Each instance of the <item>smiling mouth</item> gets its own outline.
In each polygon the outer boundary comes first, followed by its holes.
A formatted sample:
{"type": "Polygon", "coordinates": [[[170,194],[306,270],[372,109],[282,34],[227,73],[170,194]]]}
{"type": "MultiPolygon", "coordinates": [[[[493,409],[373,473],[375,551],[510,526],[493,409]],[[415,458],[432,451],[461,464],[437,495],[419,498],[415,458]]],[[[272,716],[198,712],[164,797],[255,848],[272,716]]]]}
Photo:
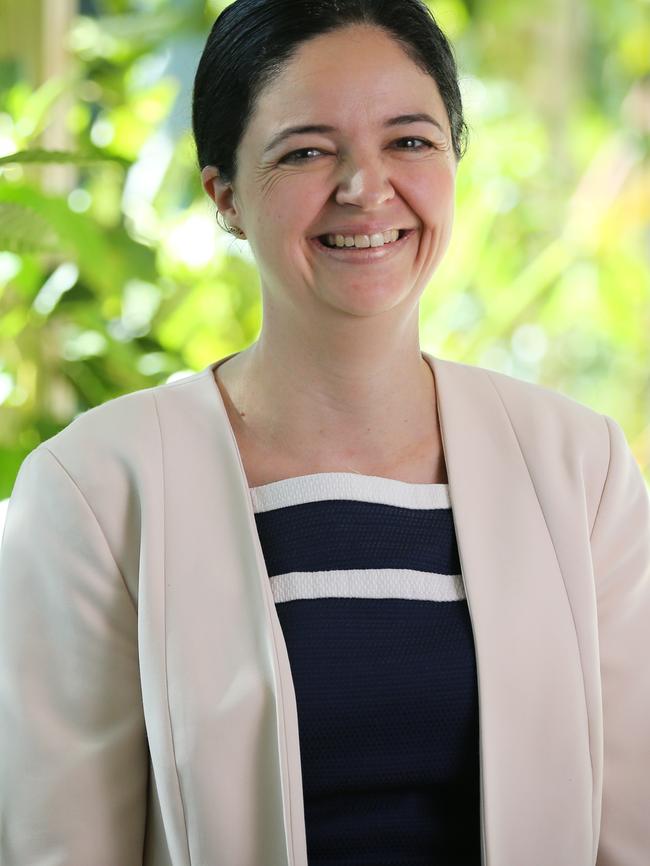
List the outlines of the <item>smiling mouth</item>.
{"type": "Polygon", "coordinates": [[[372,244],[366,247],[358,247],[354,245],[349,246],[345,245],[340,246],[336,244],[332,244],[328,242],[328,238],[337,233],[330,233],[315,237],[313,240],[317,241],[328,249],[348,251],[362,251],[370,249],[382,249],[380,248],[391,246],[399,241],[407,235],[412,230],[406,229],[398,229],[399,233],[397,238],[395,241],[385,242],[376,246],[372,246],[372,244]]]}
{"type": "Polygon", "coordinates": [[[396,251],[406,244],[410,236],[415,233],[416,229],[400,229],[398,239],[378,246],[360,247],[351,246],[347,247],[330,246],[323,242],[327,235],[318,236],[311,239],[315,246],[322,251],[337,259],[362,262],[367,261],[380,260],[391,252],[396,251]]]}

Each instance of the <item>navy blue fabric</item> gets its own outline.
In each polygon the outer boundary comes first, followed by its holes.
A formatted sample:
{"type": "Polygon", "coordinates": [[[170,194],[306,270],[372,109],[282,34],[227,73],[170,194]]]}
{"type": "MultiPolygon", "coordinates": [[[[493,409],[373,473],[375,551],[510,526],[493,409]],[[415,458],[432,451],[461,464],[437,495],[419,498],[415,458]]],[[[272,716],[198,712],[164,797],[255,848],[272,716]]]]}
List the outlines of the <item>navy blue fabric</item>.
{"type": "Polygon", "coordinates": [[[297,700],[308,855],[311,866],[480,866],[479,732],[477,683],[473,635],[466,599],[447,600],[399,598],[399,578],[403,569],[458,576],[460,567],[451,508],[412,508],[377,502],[320,499],[256,512],[255,518],[269,576],[286,575],[288,580],[306,579],[304,573],[343,570],[397,569],[395,597],[369,597],[363,571],[355,571],[360,597],[301,597],[275,603],[286,643],[297,700]]]}

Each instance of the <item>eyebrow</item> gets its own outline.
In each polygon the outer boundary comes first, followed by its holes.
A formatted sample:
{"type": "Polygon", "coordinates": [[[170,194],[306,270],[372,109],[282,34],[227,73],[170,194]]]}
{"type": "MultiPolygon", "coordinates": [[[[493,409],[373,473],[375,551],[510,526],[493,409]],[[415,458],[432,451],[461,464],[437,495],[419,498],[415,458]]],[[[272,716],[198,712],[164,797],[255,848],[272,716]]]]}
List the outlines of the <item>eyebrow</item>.
{"type": "MultiPolygon", "coordinates": [[[[280,143],[291,136],[300,134],[311,133],[329,133],[337,131],[336,127],[320,124],[312,124],[287,127],[272,138],[268,145],[264,148],[264,154],[272,150],[280,143]]],[[[440,123],[433,117],[427,113],[415,113],[397,116],[386,120],[383,125],[386,128],[411,124],[418,122],[426,122],[434,125],[444,134],[446,134],[440,123]]]]}

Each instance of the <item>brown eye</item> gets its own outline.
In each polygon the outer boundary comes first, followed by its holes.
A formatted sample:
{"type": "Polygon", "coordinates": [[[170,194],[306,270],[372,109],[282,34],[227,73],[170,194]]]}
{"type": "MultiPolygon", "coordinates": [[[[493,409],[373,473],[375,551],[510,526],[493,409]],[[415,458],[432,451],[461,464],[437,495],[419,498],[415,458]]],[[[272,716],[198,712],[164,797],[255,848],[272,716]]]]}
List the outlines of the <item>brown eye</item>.
{"type": "Polygon", "coordinates": [[[302,159],[298,159],[298,155],[311,152],[321,152],[316,148],[303,148],[292,152],[280,159],[280,163],[287,162],[293,162],[312,161],[310,160],[302,159]]]}
{"type": "Polygon", "coordinates": [[[424,149],[428,149],[433,147],[433,144],[425,139],[413,137],[404,137],[406,138],[399,139],[398,142],[412,141],[417,142],[421,142],[425,147],[409,148],[400,148],[402,149],[418,151],[424,149]]]}

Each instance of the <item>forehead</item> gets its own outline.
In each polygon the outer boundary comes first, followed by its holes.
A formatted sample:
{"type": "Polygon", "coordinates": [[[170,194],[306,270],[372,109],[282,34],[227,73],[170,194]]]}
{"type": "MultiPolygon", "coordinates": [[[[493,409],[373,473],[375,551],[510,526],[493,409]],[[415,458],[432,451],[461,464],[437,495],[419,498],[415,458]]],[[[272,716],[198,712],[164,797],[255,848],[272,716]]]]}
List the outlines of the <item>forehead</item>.
{"type": "Polygon", "coordinates": [[[286,123],[295,122],[334,123],[337,127],[353,129],[357,123],[379,122],[388,115],[430,111],[447,130],[448,126],[445,107],[434,79],[414,63],[401,46],[392,36],[377,28],[364,25],[355,25],[316,37],[303,44],[274,81],[263,90],[257,102],[249,130],[251,137],[268,136],[286,123]]]}

